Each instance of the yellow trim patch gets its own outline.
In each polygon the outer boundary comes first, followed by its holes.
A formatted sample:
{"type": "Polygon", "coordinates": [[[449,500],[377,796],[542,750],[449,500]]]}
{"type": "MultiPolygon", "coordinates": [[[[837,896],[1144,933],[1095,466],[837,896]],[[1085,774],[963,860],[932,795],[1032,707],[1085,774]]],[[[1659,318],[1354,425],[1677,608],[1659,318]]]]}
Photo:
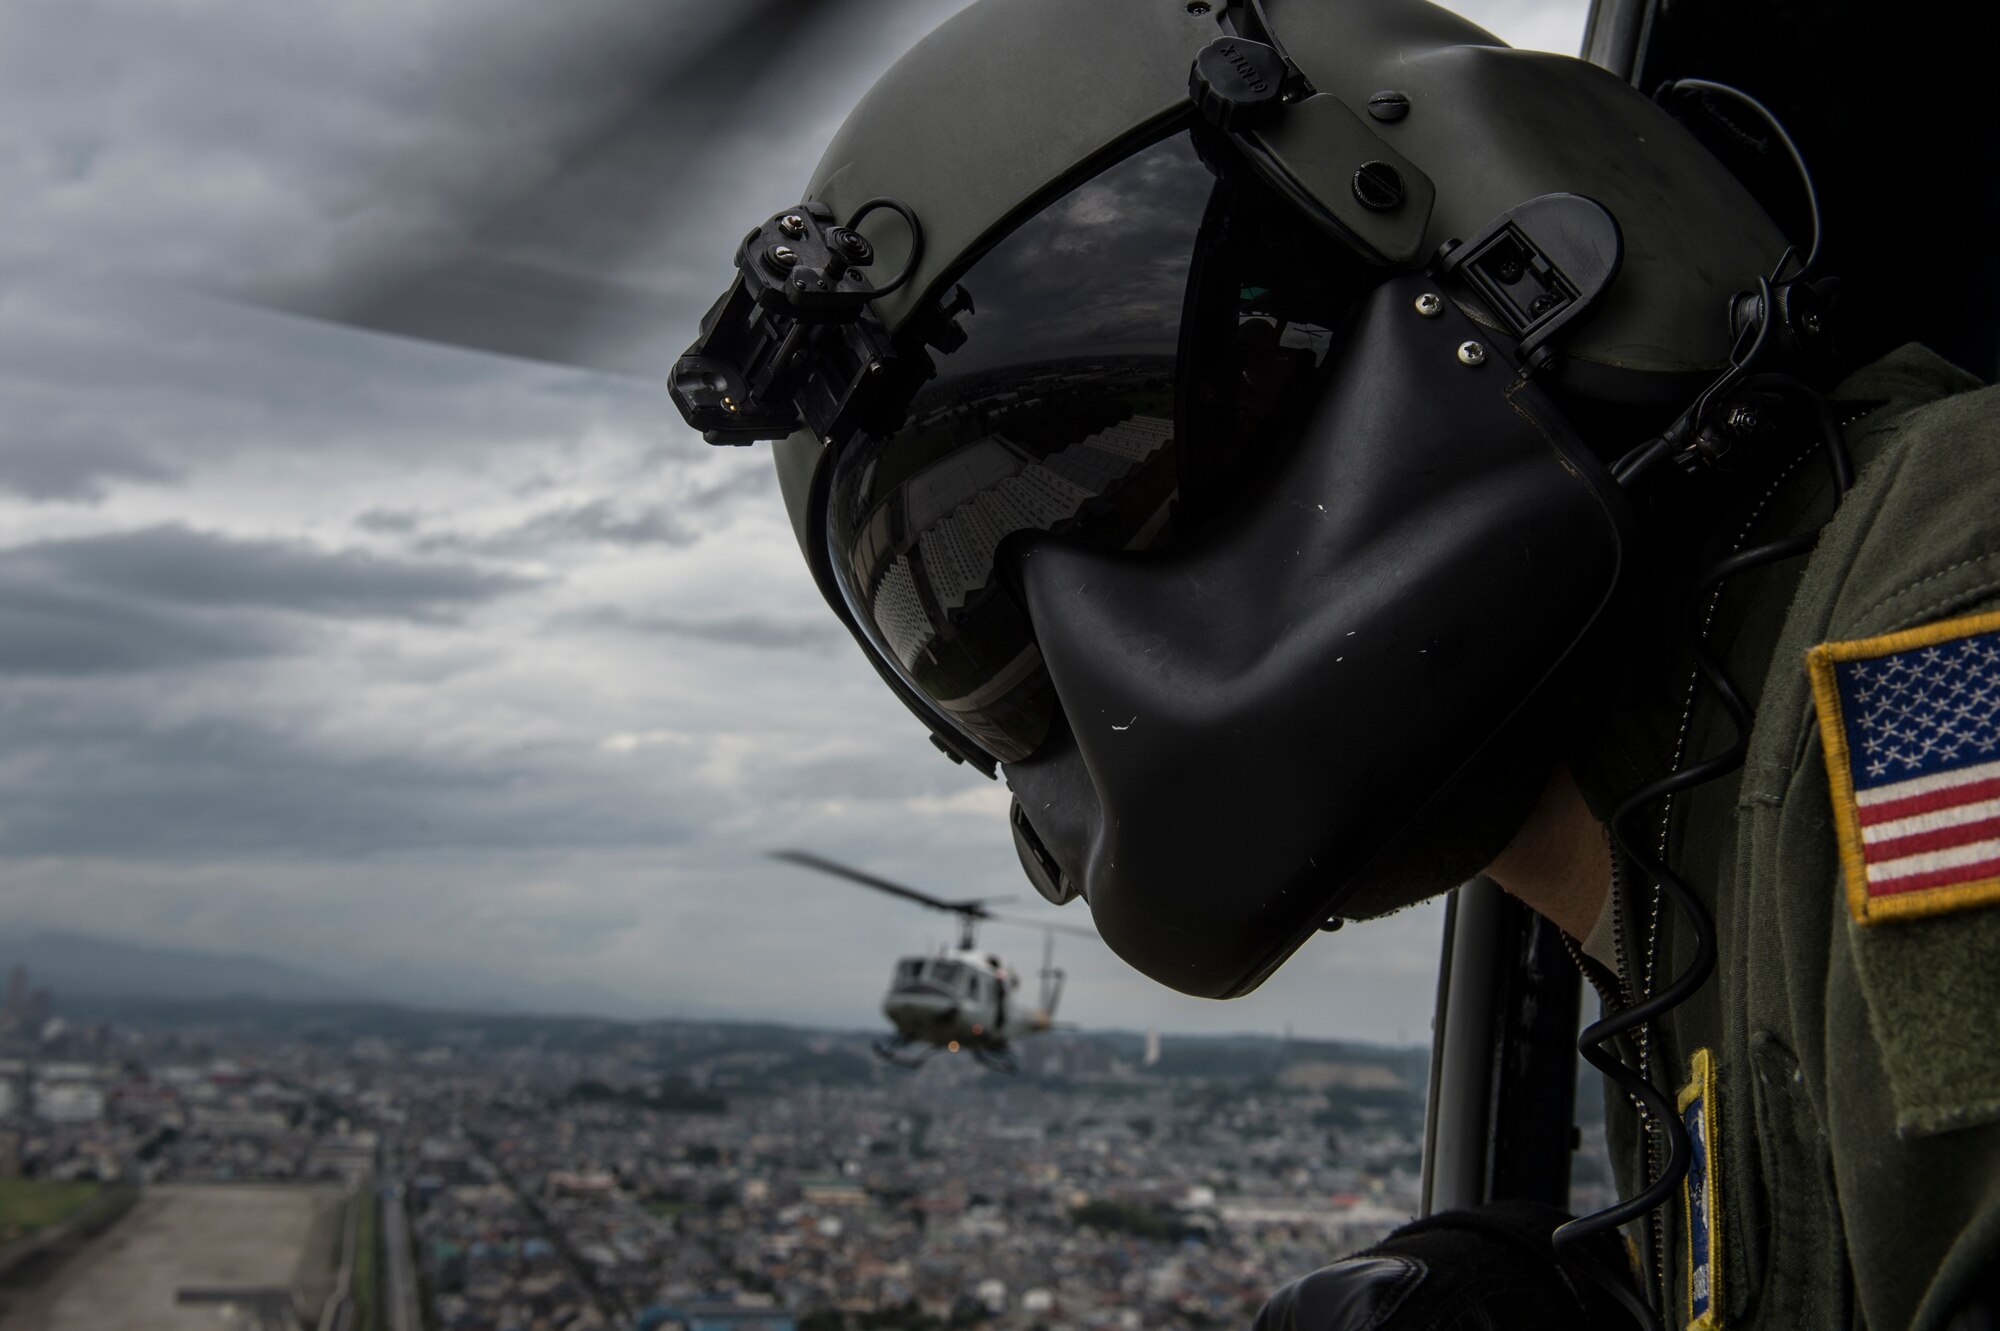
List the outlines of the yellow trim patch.
{"type": "Polygon", "coordinates": [[[1716,1073],[1711,1051],[1704,1047],[1693,1052],[1690,1083],[1680,1091],[1677,1106],[1690,1139],[1692,1158],[1683,1185],[1687,1263],[1688,1331],[1719,1331],[1724,1326],[1721,1308],[1722,1288],[1722,1245],[1718,1151],[1716,1145],[1716,1073]]]}
{"type": "Polygon", "coordinates": [[[1865,926],[1885,919],[1916,918],[2000,901],[2000,875],[1903,892],[1870,894],[1860,812],[1853,776],[1853,760],[1836,667],[1842,663],[1888,656],[1978,634],[2000,631],[2000,611],[1993,611],[1859,640],[1820,643],[1807,651],[1806,662],[1814,697],[1845,879],[1846,899],[1852,920],[1865,926]]]}

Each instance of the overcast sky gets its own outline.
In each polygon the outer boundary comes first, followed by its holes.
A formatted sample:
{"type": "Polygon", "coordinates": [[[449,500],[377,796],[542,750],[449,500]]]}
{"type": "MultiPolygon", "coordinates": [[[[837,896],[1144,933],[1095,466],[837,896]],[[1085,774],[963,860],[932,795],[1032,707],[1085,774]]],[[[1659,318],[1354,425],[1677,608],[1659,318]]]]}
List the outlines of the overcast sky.
{"type": "MultiPolygon", "coordinates": [[[[795,196],[848,103],[955,0],[854,0],[809,33],[809,55],[756,70],[681,64],[730,8],[681,0],[357,0],[309,7],[236,1],[24,0],[0,8],[0,782],[0,933],[58,928],[159,945],[266,954],[428,1001],[872,1025],[893,955],[945,939],[947,922],[761,857],[775,846],[803,846],[945,894],[1032,896],[1013,860],[1003,787],[939,759],[818,600],[787,526],[764,449],[709,449],[682,426],[658,384],[364,334],[200,294],[301,293],[390,254],[478,239],[500,257],[605,278],[644,295],[601,360],[665,368],[723,283],[740,233],[795,196]],[[552,190],[582,207],[588,228],[527,203],[552,190]],[[631,112],[635,92],[664,82],[679,94],[663,110],[631,112]]],[[[1151,986],[1093,941],[1063,939],[1069,1017],[1093,1025],[1427,1039],[1439,913],[1433,908],[1315,942],[1251,999],[1209,1004],[1151,986]]],[[[1583,0],[1483,0],[1463,10],[1516,44],[1574,50],[1583,0]]],[[[1031,963],[1040,940],[993,931],[990,944],[1031,963]]]]}

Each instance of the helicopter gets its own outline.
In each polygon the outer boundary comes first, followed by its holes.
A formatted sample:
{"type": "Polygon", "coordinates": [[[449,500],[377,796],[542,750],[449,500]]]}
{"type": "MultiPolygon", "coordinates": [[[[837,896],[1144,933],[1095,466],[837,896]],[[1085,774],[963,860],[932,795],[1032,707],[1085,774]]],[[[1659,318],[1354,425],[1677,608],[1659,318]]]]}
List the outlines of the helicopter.
{"type": "Polygon", "coordinates": [[[1095,938],[1093,931],[1072,925],[997,914],[988,909],[989,899],[946,900],[808,852],[785,849],[771,853],[774,858],[833,876],[959,917],[958,945],[928,956],[908,956],[898,959],[881,1008],[895,1030],[874,1043],[875,1052],[884,1060],[909,1069],[920,1067],[938,1054],[968,1051],[986,1067],[1010,1073],[1019,1072],[1012,1045],[1017,1038],[1058,1029],[1053,1017],[1062,992],[1064,973],[1053,965],[1054,934],[1059,931],[1095,938]],[[976,947],[977,926],[988,921],[1043,930],[1044,945],[1038,1002],[1029,1009],[1016,996],[1022,978],[995,954],[976,947]]]}

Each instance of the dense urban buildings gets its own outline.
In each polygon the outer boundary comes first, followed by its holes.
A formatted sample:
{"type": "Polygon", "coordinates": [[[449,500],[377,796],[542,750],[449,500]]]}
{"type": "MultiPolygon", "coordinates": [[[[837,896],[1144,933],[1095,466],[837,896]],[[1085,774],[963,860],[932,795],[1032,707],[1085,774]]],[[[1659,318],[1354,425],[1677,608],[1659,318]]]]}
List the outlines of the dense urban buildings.
{"type": "Polygon", "coordinates": [[[7,1035],[0,1067],[0,1173],[17,1179],[145,1190],[211,1184],[338,1188],[365,1202],[366,1237],[350,1327],[448,1331],[671,1327],[829,1331],[841,1327],[1186,1328],[1241,1325],[1270,1288],[1372,1240],[1416,1208],[1424,1069],[1422,1052],[1265,1039],[1146,1042],[1138,1037],[1067,1035],[1024,1046],[1019,1078],[944,1056],[914,1074],[880,1064],[865,1037],[747,1026],[618,1023],[239,1003],[58,1017],[7,1035]]]}

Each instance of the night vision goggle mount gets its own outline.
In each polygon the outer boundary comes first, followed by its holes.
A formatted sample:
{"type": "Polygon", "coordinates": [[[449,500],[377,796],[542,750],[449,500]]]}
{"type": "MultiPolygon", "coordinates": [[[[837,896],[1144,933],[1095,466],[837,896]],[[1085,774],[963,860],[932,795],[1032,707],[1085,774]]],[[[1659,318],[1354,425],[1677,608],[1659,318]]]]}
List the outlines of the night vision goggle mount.
{"type": "Polygon", "coordinates": [[[899,288],[916,269],[922,253],[922,230],[913,211],[898,200],[877,197],[861,205],[843,225],[823,203],[806,202],[776,214],[746,237],[735,254],[737,278],[701,321],[699,338],[675,364],[670,381],[671,397],[686,421],[711,444],[738,445],[785,438],[804,427],[823,440],[839,436],[856,424],[871,388],[896,359],[887,330],[870,308],[870,302],[899,288]],[[856,228],[865,217],[883,208],[900,214],[910,230],[910,254],[900,274],[878,287],[864,271],[876,260],[874,247],[856,228]]]}

